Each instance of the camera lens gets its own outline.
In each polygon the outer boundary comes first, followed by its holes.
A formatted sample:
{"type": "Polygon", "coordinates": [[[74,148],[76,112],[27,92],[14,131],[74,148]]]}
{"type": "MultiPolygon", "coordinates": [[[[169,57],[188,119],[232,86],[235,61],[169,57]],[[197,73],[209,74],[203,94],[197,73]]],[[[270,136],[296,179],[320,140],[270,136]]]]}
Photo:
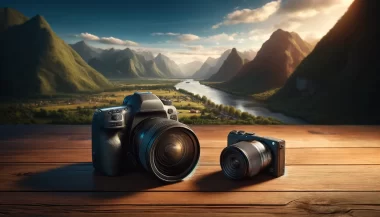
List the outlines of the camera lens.
{"type": "Polygon", "coordinates": [[[187,176],[193,171],[199,160],[200,152],[200,147],[199,142],[193,131],[186,125],[179,122],[164,118],[148,118],[139,124],[134,131],[134,138],[133,142],[138,154],[139,160],[145,169],[151,172],[160,179],[167,182],[176,182],[181,180],[187,176]]]}
{"type": "Polygon", "coordinates": [[[271,153],[269,149],[263,144],[257,141],[247,142],[249,141],[242,141],[235,144],[229,146],[225,148],[222,152],[220,156],[220,163],[223,173],[228,177],[232,179],[241,179],[245,177],[251,177],[257,174],[264,169],[270,164],[271,160],[271,153]]]}

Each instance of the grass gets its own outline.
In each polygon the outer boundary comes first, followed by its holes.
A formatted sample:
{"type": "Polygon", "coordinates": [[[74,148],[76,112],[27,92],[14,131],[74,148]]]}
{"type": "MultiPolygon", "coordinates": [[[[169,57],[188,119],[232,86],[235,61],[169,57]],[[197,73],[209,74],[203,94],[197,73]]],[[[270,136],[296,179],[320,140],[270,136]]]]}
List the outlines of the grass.
{"type": "MultiPolygon", "coordinates": [[[[128,86],[127,90],[111,91],[98,93],[78,94],[67,94],[50,98],[47,97],[43,98],[38,98],[38,97],[30,99],[11,102],[11,101],[0,103],[0,108],[5,109],[9,106],[15,106],[21,103],[26,106],[30,106],[36,113],[42,109],[51,112],[60,110],[64,110],[69,114],[76,111],[78,107],[92,110],[95,108],[108,107],[120,105],[126,96],[134,94],[136,91],[141,92],[151,92],[160,97],[169,99],[173,101],[173,105],[177,107],[180,112],[179,114],[179,118],[188,117],[192,115],[199,116],[199,114],[190,113],[190,109],[196,109],[201,110],[206,107],[200,102],[194,102],[184,94],[177,91],[173,88],[177,81],[169,80],[150,80],[132,79],[127,81],[119,80],[112,81],[119,87],[128,86]],[[153,88],[158,85],[165,85],[161,88],[153,88]],[[150,90],[148,85],[152,85],[150,90]]],[[[50,121],[48,117],[40,118],[36,118],[37,123],[46,123],[50,121]]]]}
{"type": "Polygon", "coordinates": [[[269,99],[272,96],[279,90],[282,88],[277,88],[275,89],[269,90],[262,93],[254,94],[251,96],[256,100],[261,101],[265,101],[269,99]]]}
{"type": "Polygon", "coordinates": [[[140,84],[149,85],[157,85],[168,84],[172,84],[174,87],[174,84],[178,83],[180,80],[174,79],[149,79],[145,78],[143,79],[127,79],[123,80],[119,79],[108,79],[111,81],[115,83],[115,84],[132,85],[142,85],[140,84]]]}
{"type": "Polygon", "coordinates": [[[177,110],[179,113],[179,118],[187,118],[193,116],[201,117],[200,116],[202,115],[199,113],[190,113],[190,112],[189,110],[185,110],[179,109],[177,110]]]}

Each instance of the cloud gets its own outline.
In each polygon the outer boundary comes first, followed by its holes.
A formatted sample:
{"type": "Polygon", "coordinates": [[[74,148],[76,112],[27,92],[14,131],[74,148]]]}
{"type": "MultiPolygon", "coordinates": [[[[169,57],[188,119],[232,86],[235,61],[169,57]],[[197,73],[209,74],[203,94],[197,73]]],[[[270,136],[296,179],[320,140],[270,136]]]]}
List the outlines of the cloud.
{"type": "Polygon", "coordinates": [[[212,26],[213,29],[219,28],[222,25],[232,25],[246,23],[254,23],[261,22],[266,20],[272,15],[277,12],[280,7],[281,0],[277,0],[279,1],[273,1],[266,4],[260,8],[252,9],[248,9],[236,10],[231,13],[229,13],[223,21],[219,23],[212,26]]]}
{"type": "Polygon", "coordinates": [[[233,41],[236,39],[233,37],[237,36],[237,33],[232,33],[234,34],[229,35],[225,33],[222,33],[220,34],[209,36],[206,38],[206,41],[214,41],[218,42],[223,41],[233,41]]]}
{"type": "Polygon", "coordinates": [[[244,39],[240,38],[242,39],[238,39],[237,43],[241,44],[242,43],[246,40],[244,39]]]}
{"type": "Polygon", "coordinates": [[[98,41],[99,43],[106,44],[115,45],[134,46],[139,46],[139,44],[133,41],[127,40],[122,40],[117,38],[111,37],[98,37],[98,36],[85,32],[75,36],[83,38],[85,40],[98,41]]]}
{"type": "Polygon", "coordinates": [[[201,45],[181,45],[184,47],[190,49],[188,50],[197,51],[202,50],[204,47],[201,45]]]}
{"type": "Polygon", "coordinates": [[[122,40],[117,38],[111,37],[103,37],[99,39],[99,42],[105,44],[123,45],[128,46],[138,46],[139,44],[135,42],[128,40],[122,40]]]}
{"type": "Polygon", "coordinates": [[[246,34],[249,40],[256,41],[260,42],[261,41],[263,42],[269,39],[274,30],[273,28],[269,28],[265,29],[255,29],[250,31],[246,34]]]}
{"type": "Polygon", "coordinates": [[[282,29],[286,31],[294,31],[302,25],[301,22],[290,20],[286,20],[284,21],[283,21],[275,25],[274,26],[275,29],[282,29]]]}
{"type": "Polygon", "coordinates": [[[98,36],[85,32],[87,33],[82,33],[78,36],[85,40],[99,40],[99,37],[98,36]]]}
{"type": "Polygon", "coordinates": [[[305,31],[303,32],[298,32],[298,33],[301,37],[302,38],[307,42],[311,43],[312,44],[316,44],[324,35],[320,33],[305,31]]]}
{"type": "Polygon", "coordinates": [[[167,32],[169,33],[154,32],[156,33],[151,33],[152,36],[176,36],[176,39],[174,40],[168,40],[165,42],[170,43],[174,41],[186,42],[198,40],[200,39],[200,37],[196,35],[192,34],[186,34],[167,32]]]}
{"type": "Polygon", "coordinates": [[[192,41],[200,39],[200,37],[196,35],[192,34],[183,34],[178,36],[178,40],[184,42],[188,41],[192,41]]]}
{"type": "Polygon", "coordinates": [[[179,33],[174,33],[170,32],[166,33],[157,32],[155,33],[150,34],[153,36],[161,36],[165,35],[172,36],[177,36],[181,34],[179,33]]]}
{"type": "Polygon", "coordinates": [[[318,14],[322,11],[328,10],[333,7],[338,5],[347,4],[351,1],[349,0],[301,0],[303,1],[295,0],[282,0],[280,8],[279,13],[284,13],[291,17],[299,18],[302,19],[312,17],[318,14]]]}

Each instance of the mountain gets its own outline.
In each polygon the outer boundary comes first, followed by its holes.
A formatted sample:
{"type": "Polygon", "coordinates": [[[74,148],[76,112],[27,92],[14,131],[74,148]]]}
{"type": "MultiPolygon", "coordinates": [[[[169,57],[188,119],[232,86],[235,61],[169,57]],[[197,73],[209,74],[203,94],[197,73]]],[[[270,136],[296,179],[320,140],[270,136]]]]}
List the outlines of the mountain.
{"type": "Polygon", "coordinates": [[[355,0],[346,12],[330,31],[320,40],[312,52],[299,66],[289,79],[285,86],[269,99],[270,107],[292,115],[296,115],[312,123],[323,124],[380,124],[380,117],[378,103],[380,92],[380,79],[378,53],[380,49],[378,41],[379,36],[377,21],[380,17],[378,11],[380,10],[378,2],[372,1],[355,0]]]}
{"type": "MultiPolygon", "coordinates": [[[[55,34],[45,19],[38,15],[19,25],[15,25],[0,34],[0,92],[2,96],[20,96],[40,94],[71,93],[81,91],[99,91],[112,86],[106,78],[87,64],[74,50],[55,34]]],[[[1,23],[1,26],[6,26],[10,23],[16,23],[20,21],[6,20],[8,24],[1,23]]],[[[2,9],[2,13],[9,14],[8,9],[2,9]]]]}
{"type": "Polygon", "coordinates": [[[311,52],[311,46],[302,40],[297,34],[284,31],[280,29],[273,33],[269,39],[264,43],[254,59],[246,64],[237,72],[235,77],[226,82],[215,85],[233,92],[249,93],[248,94],[264,92],[268,90],[283,86],[288,78],[301,61],[311,52]]]}
{"type": "Polygon", "coordinates": [[[74,44],[70,44],[71,47],[87,62],[91,59],[100,55],[101,51],[98,49],[94,48],[90,46],[84,41],[80,41],[74,44]]]}
{"type": "Polygon", "coordinates": [[[208,79],[209,78],[216,73],[217,73],[229,55],[231,53],[232,49],[229,49],[225,51],[217,60],[214,66],[213,65],[207,73],[206,72],[206,77],[204,78],[208,79]]]}
{"type": "Polygon", "coordinates": [[[211,76],[207,81],[215,81],[219,82],[222,81],[226,81],[230,79],[235,76],[238,71],[240,70],[244,63],[244,61],[238,53],[235,47],[232,50],[223,64],[218,71],[218,72],[211,76]]]}
{"type": "Polygon", "coordinates": [[[11,8],[0,8],[0,33],[5,31],[10,27],[17,25],[20,25],[24,23],[29,19],[21,13],[11,8]]]}
{"type": "Polygon", "coordinates": [[[166,75],[159,69],[154,61],[155,60],[148,60],[150,61],[146,61],[145,66],[146,69],[148,73],[148,77],[165,78],[166,78],[166,75]]]}
{"type": "Polygon", "coordinates": [[[101,53],[99,57],[93,58],[89,60],[89,65],[90,65],[99,71],[105,76],[109,78],[135,78],[147,76],[147,73],[143,63],[140,62],[141,59],[145,59],[142,57],[138,57],[131,49],[127,48],[123,50],[118,50],[111,48],[113,49],[106,50],[101,53]]]}
{"type": "Polygon", "coordinates": [[[188,77],[192,77],[196,71],[200,69],[203,63],[200,61],[194,61],[184,64],[180,64],[178,65],[183,73],[188,77]]]}
{"type": "Polygon", "coordinates": [[[111,48],[112,49],[105,50],[97,57],[93,58],[89,60],[89,65],[90,65],[99,71],[104,75],[109,78],[162,78],[167,76],[160,71],[156,64],[151,60],[147,61],[144,56],[140,53],[127,48],[123,50],[118,50],[111,48]]]}
{"type": "Polygon", "coordinates": [[[219,57],[220,58],[214,59],[210,58],[206,60],[206,61],[198,71],[194,73],[193,78],[196,79],[207,79],[209,78],[218,71],[223,64],[224,62],[227,58],[231,51],[231,49],[227,50],[219,57]]]}
{"type": "Polygon", "coordinates": [[[159,53],[154,60],[157,66],[160,70],[162,72],[166,75],[167,78],[178,78],[185,77],[184,73],[183,73],[178,65],[172,60],[166,56],[160,53],[159,53]]]}
{"type": "Polygon", "coordinates": [[[208,73],[211,67],[215,66],[217,59],[211,58],[213,57],[208,57],[208,58],[197,71],[193,74],[192,78],[197,79],[203,79],[207,77],[208,77],[208,73]]]}
{"type": "Polygon", "coordinates": [[[137,51],[136,53],[143,56],[144,57],[146,61],[154,60],[154,56],[152,52],[148,51],[137,51]]]}

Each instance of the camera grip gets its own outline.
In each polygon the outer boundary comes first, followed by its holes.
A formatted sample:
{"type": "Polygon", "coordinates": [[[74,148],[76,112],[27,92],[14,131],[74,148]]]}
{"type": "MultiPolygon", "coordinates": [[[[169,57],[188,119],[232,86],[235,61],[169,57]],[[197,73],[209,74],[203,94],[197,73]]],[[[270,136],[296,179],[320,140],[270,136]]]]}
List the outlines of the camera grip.
{"type": "Polygon", "coordinates": [[[97,164],[101,167],[100,170],[101,172],[108,176],[113,176],[117,175],[121,172],[120,165],[121,161],[122,153],[121,141],[118,135],[118,131],[113,130],[111,131],[104,131],[99,134],[99,146],[98,153],[96,153],[97,157],[97,159],[101,161],[100,164],[97,164]]]}

